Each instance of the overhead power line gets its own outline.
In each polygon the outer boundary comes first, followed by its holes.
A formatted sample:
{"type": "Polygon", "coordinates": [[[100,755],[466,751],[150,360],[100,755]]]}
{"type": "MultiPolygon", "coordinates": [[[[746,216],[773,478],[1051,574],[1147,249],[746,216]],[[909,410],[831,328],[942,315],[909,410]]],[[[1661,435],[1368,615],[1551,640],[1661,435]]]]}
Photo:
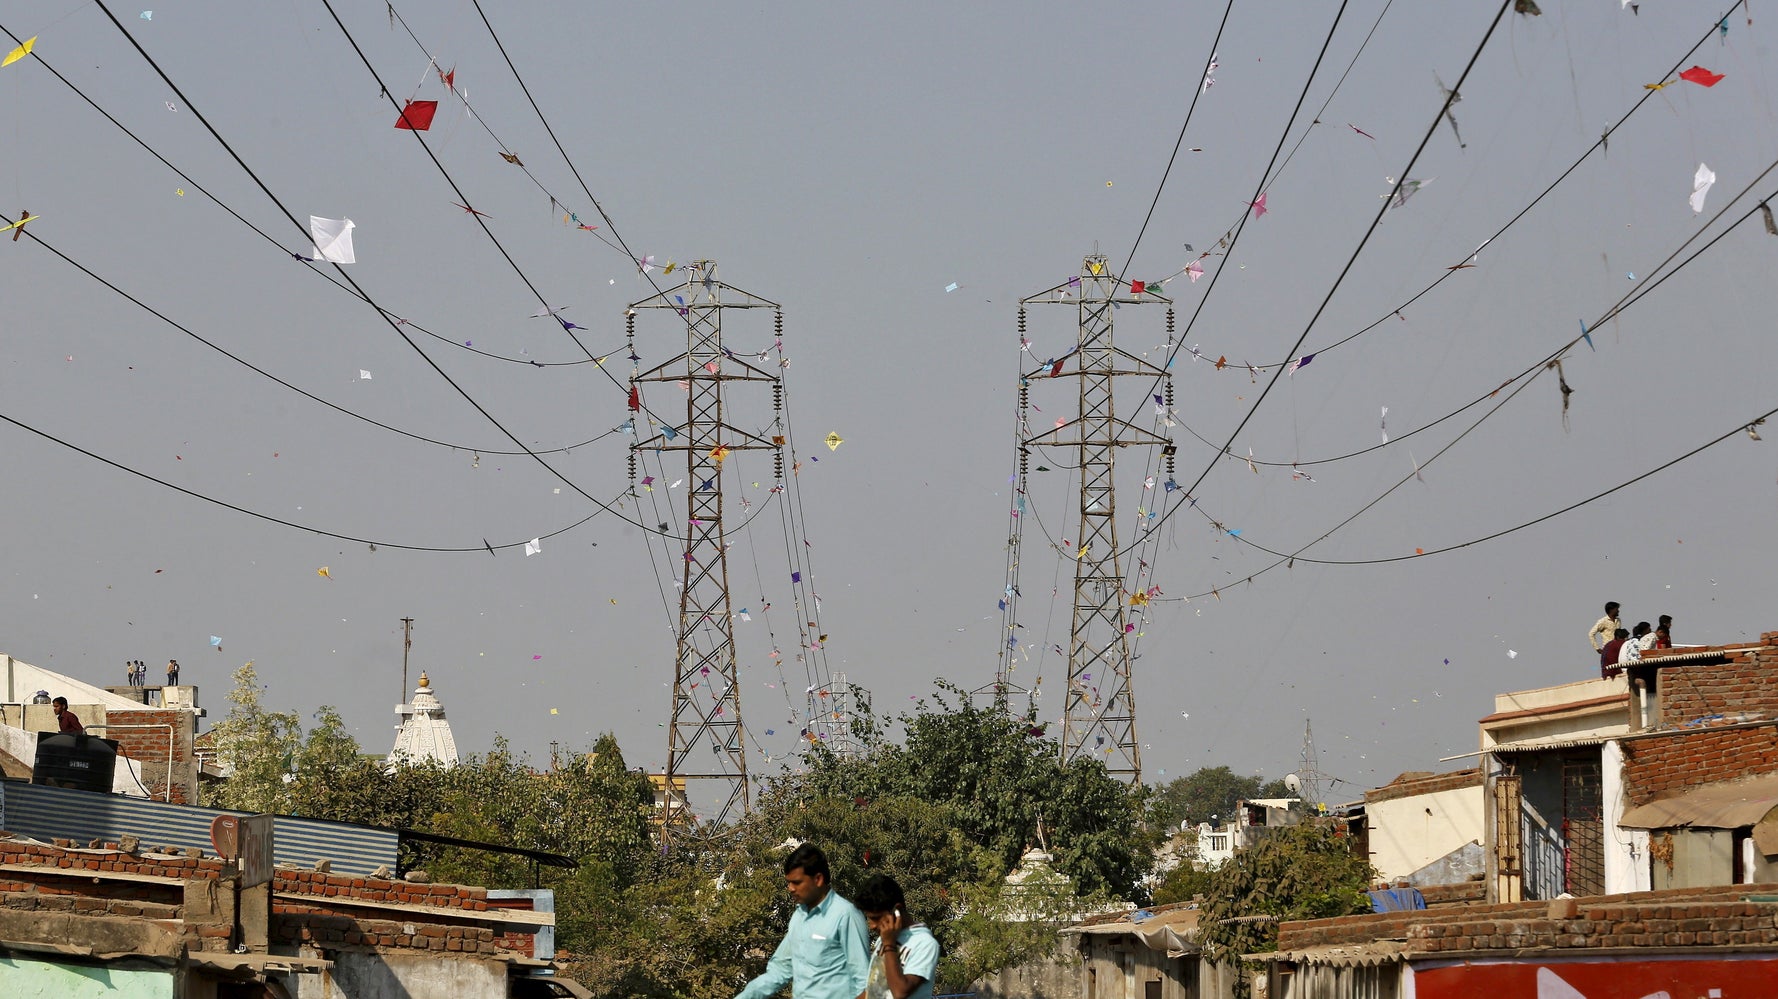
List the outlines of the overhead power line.
{"type": "MultiPolygon", "coordinates": [[[[583,497],[642,531],[655,533],[657,529],[621,514],[608,503],[592,495],[528,447],[427,354],[402,328],[339,264],[334,264],[336,270],[367,304],[371,305],[390,328],[469,404],[513,443],[557,479],[583,497]]],[[[309,231],[214,126],[159,64],[141,45],[103,0],[93,1],[200,123],[297,229],[307,236],[309,231]]]]}
{"type": "MultiPolygon", "coordinates": [[[[1395,194],[1401,190],[1413,168],[1436,132],[1441,118],[1454,101],[1514,0],[1503,0],[1494,17],[1444,102],[1394,186],[1327,292],[1288,352],[1294,356],[1342,284],[1375,231],[1395,194]]],[[[1267,398],[1285,369],[1276,370],[1220,450],[1227,450],[1267,398]]],[[[1220,458],[1220,454],[1210,461],[1184,493],[1191,495],[1216,466],[1220,458]]],[[[1169,353],[1168,364],[1177,356],[1180,340],[1173,345],[1169,353]]]]}
{"type": "MultiPolygon", "coordinates": [[[[78,97],[189,186],[275,248],[283,259],[292,256],[282,243],[241,214],[202,184],[168,159],[94,100],[84,91],[60,72],[40,54],[34,53],[34,60],[78,97]]],[[[394,318],[421,333],[469,353],[501,361],[541,368],[576,366],[596,362],[595,357],[569,361],[541,361],[520,357],[511,357],[480,349],[433,331],[410,319],[391,315],[394,318]]],[[[325,280],[343,292],[363,301],[357,292],[310,261],[301,261],[308,271],[325,280]]],[[[0,31],[17,43],[23,40],[6,26],[0,24],[0,31]]]]}
{"type": "MultiPolygon", "coordinates": [[[[230,360],[304,397],[347,416],[410,439],[447,448],[491,455],[521,455],[529,452],[478,447],[441,440],[401,429],[356,412],[320,397],[235,354],[161,312],[45,241],[34,231],[27,230],[24,234],[55,256],[154,317],[230,360]]],[[[537,454],[566,454],[577,448],[584,447],[621,431],[621,427],[608,430],[580,443],[559,448],[530,452],[537,454]]]]}
{"type": "MultiPolygon", "coordinates": [[[[1419,472],[1432,464],[1523,391],[1540,375],[1553,368],[1557,361],[1580,343],[1586,334],[1571,338],[1556,350],[1502,384],[1501,388],[1514,383],[1518,383],[1512,392],[1454,439],[1418,466],[1413,474],[1404,477],[1379,496],[1368,503],[1352,515],[1286,557],[1312,562],[1321,561],[1300,556],[1300,552],[1320,542],[1351,522],[1406,483],[1416,478],[1419,472]]],[[[1677,266],[1625,296],[1605,311],[1602,318],[1594,323],[1591,328],[1597,328],[1614,316],[1622,315],[1623,311],[1659,286],[1709,249],[1740,225],[1752,218],[1760,210],[1757,203],[1733,223],[1710,240],[1677,266]]],[[[1711,224],[1751,189],[1751,182],[1748,187],[1727,202],[1712,219],[1711,224]]],[[[1658,272],[1699,235],[1695,233],[1656,268],[1658,272]]],[[[1331,562],[1327,564],[1366,564],[1400,560],[1396,558],[1374,559],[1331,562]]],[[[1252,547],[1275,555],[1280,554],[1257,544],[1243,535],[1236,539],[1252,547]]],[[[1774,160],[1752,183],[1757,182],[1778,167],[1778,160],[1774,160]]],[[[1431,553],[1469,546],[1499,535],[1493,535],[1488,538],[1436,550],[1431,553]]],[[[1778,191],[1775,191],[1759,204],[1778,196],[1778,191]]],[[[1429,552],[1422,552],[1404,558],[1421,557],[1429,552]]],[[[1521,526],[1531,526],[1545,517],[1521,526]]]]}
{"type": "MultiPolygon", "coordinates": [[[[593,512],[559,529],[524,540],[492,544],[485,541],[480,545],[454,546],[428,546],[407,544],[339,533],[294,522],[263,513],[189,489],[111,459],[0,412],[0,420],[39,437],[118,470],[202,501],[264,521],[312,534],[382,548],[419,552],[462,553],[505,550],[524,546],[528,540],[553,538],[583,525],[604,511],[604,504],[593,512]]],[[[623,496],[620,492],[613,503],[623,496]]]]}

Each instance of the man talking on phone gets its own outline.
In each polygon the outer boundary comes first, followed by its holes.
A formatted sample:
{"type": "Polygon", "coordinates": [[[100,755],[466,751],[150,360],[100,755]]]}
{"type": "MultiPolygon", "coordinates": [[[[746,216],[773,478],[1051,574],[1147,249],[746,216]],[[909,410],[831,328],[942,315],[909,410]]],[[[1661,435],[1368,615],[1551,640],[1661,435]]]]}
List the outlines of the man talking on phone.
{"type": "Polygon", "coordinates": [[[877,946],[870,965],[867,986],[857,999],[933,999],[932,979],[940,954],[939,943],[927,927],[908,915],[903,891],[894,879],[885,875],[874,875],[860,888],[856,904],[863,912],[871,930],[877,934],[877,946]]]}
{"type": "Polygon", "coordinates": [[[747,984],[735,999],[766,999],[791,983],[795,999],[856,999],[865,989],[870,963],[866,919],[857,907],[830,889],[828,861],[823,852],[812,844],[802,843],[786,858],[783,865],[787,890],[796,904],[786,934],[769,961],[765,972],[747,984]]]}

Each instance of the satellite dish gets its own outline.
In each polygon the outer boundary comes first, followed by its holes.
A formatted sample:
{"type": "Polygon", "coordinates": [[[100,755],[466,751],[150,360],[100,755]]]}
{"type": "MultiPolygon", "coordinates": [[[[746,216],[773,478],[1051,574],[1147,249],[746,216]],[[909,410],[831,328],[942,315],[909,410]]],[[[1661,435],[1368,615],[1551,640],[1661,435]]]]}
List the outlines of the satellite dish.
{"type": "Polygon", "coordinates": [[[1283,779],[1287,790],[1293,794],[1300,793],[1301,787],[1301,783],[1299,775],[1295,773],[1287,773],[1283,779]]]}

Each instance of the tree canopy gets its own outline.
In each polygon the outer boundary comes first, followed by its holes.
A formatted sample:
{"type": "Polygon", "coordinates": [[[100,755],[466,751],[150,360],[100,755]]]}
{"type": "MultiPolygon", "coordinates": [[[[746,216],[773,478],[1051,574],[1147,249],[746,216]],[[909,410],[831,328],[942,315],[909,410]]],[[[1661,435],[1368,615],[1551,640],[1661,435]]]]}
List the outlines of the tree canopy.
{"type": "Polygon", "coordinates": [[[1256,780],[1215,767],[1154,790],[1124,785],[1090,757],[1067,762],[1033,716],[975,704],[966,692],[947,684],[891,722],[867,716],[857,726],[867,752],[846,758],[811,743],[797,769],[764,782],[753,811],[719,837],[663,852],[652,834],[653,794],[645,775],[628,767],[612,735],[538,765],[498,740],[491,750],[450,767],[366,758],[332,707],[320,707],[306,733],[297,714],[266,710],[251,663],[237,671],[230,714],[214,728],[219,758],[232,775],[216,795],[217,804],[421,831],[560,854],[577,860],[575,870],[541,869],[509,854],[421,844],[404,847],[403,868],[424,868],[437,880],[500,887],[530,887],[534,876],[557,893],[557,944],[575,954],[570,972],[602,996],[648,995],[727,999],[760,969],[783,933],[791,911],[780,868],[788,843],[807,840],[821,845],[831,860],[835,889],[847,894],[871,873],[886,873],[903,885],[910,911],[928,923],[945,948],[936,981],[955,992],[1005,967],[1054,952],[1059,926],[1087,912],[1149,901],[1145,884],[1160,823],[1177,814],[1208,814],[1265,791],[1256,780]],[[1009,887],[1006,876],[1038,845],[1054,856],[1054,868],[1009,887]]]}
{"type": "MultiPolygon", "coordinates": [[[[1237,853],[1212,873],[1201,917],[1198,940],[1206,956],[1218,962],[1239,962],[1241,955],[1276,949],[1278,921],[1321,918],[1367,912],[1372,908],[1366,890],[1376,875],[1367,858],[1353,852],[1351,839],[1336,823],[1310,818],[1298,824],[1271,829],[1252,846],[1237,853]]],[[[1244,978],[1237,989],[1244,994],[1246,986],[1244,978]]]]}
{"type": "Polygon", "coordinates": [[[1204,768],[1155,787],[1149,801],[1146,818],[1155,826],[1176,829],[1182,821],[1192,825],[1217,820],[1230,821],[1239,800],[1289,797],[1290,793],[1281,778],[1266,783],[1258,776],[1240,775],[1224,765],[1204,768]]]}

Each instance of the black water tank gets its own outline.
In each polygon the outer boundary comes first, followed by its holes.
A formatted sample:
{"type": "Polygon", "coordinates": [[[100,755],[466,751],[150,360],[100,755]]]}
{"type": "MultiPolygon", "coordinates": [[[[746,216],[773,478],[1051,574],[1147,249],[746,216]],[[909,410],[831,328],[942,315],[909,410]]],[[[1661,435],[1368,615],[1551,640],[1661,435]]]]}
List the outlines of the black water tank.
{"type": "Polygon", "coordinates": [[[39,732],[31,783],[107,793],[112,791],[118,743],[112,740],[81,734],[39,732]]]}

